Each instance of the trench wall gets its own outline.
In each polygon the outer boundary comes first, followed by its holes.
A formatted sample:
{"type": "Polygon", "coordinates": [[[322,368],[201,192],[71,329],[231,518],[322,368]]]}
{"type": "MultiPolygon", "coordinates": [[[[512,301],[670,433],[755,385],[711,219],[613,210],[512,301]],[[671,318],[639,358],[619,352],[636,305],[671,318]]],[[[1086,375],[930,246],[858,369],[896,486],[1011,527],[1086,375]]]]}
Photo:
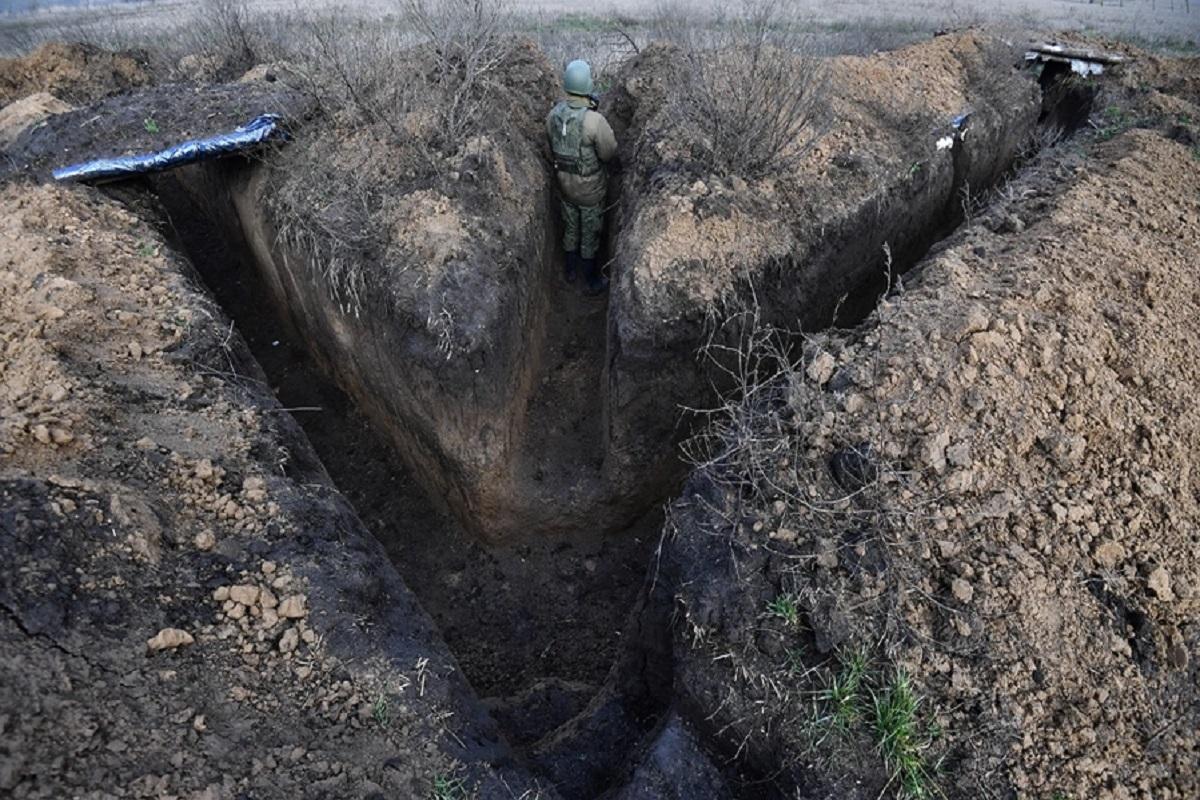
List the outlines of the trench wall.
{"type": "MultiPolygon", "coordinates": [[[[673,446],[688,430],[679,420],[682,408],[703,408],[722,385],[722,378],[696,350],[713,335],[713,320],[726,310],[756,307],[764,323],[813,331],[833,324],[836,308],[849,313],[866,313],[885,284],[884,244],[891,249],[893,269],[901,273],[961,221],[964,187],[977,194],[996,184],[1031,140],[1040,113],[1040,92],[1032,76],[1017,75],[998,49],[982,65],[969,62],[953,64],[966,87],[961,103],[972,112],[965,134],[948,150],[936,150],[936,135],[925,125],[882,158],[883,176],[844,181],[833,197],[828,185],[800,177],[788,203],[770,205],[753,196],[754,186],[733,197],[734,212],[751,220],[740,224],[778,243],[764,259],[748,240],[741,256],[734,246],[734,267],[722,266],[730,274],[720,306],[714,308],[686,283],[652,278],[656,231],[662,226],[661,208],[677,203],[695,177],[668,160],[653,158],[646,164],[644,143],[629,159],[644,162],[627,176],[623,194],[631,200],[622,212],[624,235],[616,252],[614,289],[610,312],[607,375],[607,473],[614,482],[634,487],[648,475],[680,472],[673,446]],[[1003,81],[989,70],[1001,70],[1003,81]]],[[[635,120],[646,115],[637,108],[638,98],[626,96],[627,114],[635,120]]],[[[705,264],[678,263],[671,269],[705,271],[705,264]]],[[[882,130],[894,121],[882,110],[874,122],[882,130]]],[[[738,332],[732,328],[714,341],[732,343],[738,332]]],[[[907,99],[910,106],[920,106],[919,97],[907,99]]]]}
{"type": "MultiPolygon", "coordinates": [[[[521,531],[524,510],[514,506],[508,481],[515,452],[525,432],[525,408],[540,361],[547,302],[549,235],[535,209],[549,209],[548,181],[543,181],[529,199],[529,215],[520,228],[507,233],[515,244],[513,264],[505,266],[498,292],[477,294],[474,300],[504,309],[483,339],[485,346],[447,358],[425,331],[418,330],[387,308],[386,297],[366,297],[358,314],[345,308],[323,285],[310,256],[283,243],[264,209],[265,167],[227,162],[187,168],[183,178],[159,194],[187,191],[195,208],[202,209],[259,273],[270,294],[262,311],[278,315],[319,365],[393,441],[395,446],[433,498],[480,535],[498,539],[521,531]]],[[[471,269],[489,271],[502,268],[481,259],[471,269]]],[[[397,265],[363,264],[364,269],[400,269],[397,265]]]]}

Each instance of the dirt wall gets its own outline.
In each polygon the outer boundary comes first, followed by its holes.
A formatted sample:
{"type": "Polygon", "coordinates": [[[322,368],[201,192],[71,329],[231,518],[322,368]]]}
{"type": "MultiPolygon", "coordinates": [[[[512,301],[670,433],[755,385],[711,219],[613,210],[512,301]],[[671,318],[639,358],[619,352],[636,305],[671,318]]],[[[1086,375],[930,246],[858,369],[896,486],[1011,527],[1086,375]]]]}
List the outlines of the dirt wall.
{"type": "Polygon", "coordinates": [[[797,373],[780,386],[780,405],[760,419],[778,461],[767,467],[774,489],[749,502],[749,486],[697,479],[678,504],[665,561],[685,621],[676,634],[677,688],[688,717],[724,743],[805,796],[876,797],[908,779],[886,755],[873,705],[887,695],[897,667],[910,677],[921,705],[906,733],[918,758],[913,784],[965,799],[986,792],[1024,797],[1181,798],[1196,795],[1196,555],[1191,457],[1196,431],[1190,408],[1195,358],[1193,240],[1200,235],[1200,162],[1183,146],[1155,132],[1137,130],[1090,151],[1058,147],[1031,166],[985,214],[914,271],[907,284],[856,330],[816,337],[797,373]],[[839,680],[844,697],[849,663],[866,653],[858,701],[835,701],[839,680]]]}
{"type": "Polygon", "coordinates": [[[873,57],[832,59],[828,96],[833,127],[806,158],[793,169],[749,183],[740,177],[712,175],[691,158],[685,142],[668,137],[670,74],[681,66],[671,49],[649,48],[624,71],[614,106],[627,121],[620,241],[613,260],[615,280],[609,321],[608,406],[609,473],[634,484],[641,476],[670,470],[674,443],[686,428],[678,424],[679,408],[703,406],[712,375],[696,352],[726,310],[757,306],[764,320],[812,330],[830,324],[841,299],[883,285],[886,243],[897,268],[909,263],[961,216],[962,190],[971,186],[977,193],[995,181],[1027,143],[1038,119],[1040,95],[1033,78],[1016,70],[1019,54],[1005,43],[967,32],[873,57]],[[966,112],[971,116],[952,149],[938,150],[937,139],[955,134],[950,120],[966,112]]]}
{"type": "Polygon", "coordinates": [[[0,791],[11,798],[130,794],[199,797],[302,797],[359,795],[430,796],[439,777],[499,798],[537,785],[512,765],[510,753],[433,626],[352,509],[332,485],[294,420],[277,405],[246,346],[186,263],[155,231],[162,221],[143,193],[145,216],[86,188],[70,189],[17,183],[0,187],[0,243],[0,551],[8,566],[0,574],[0,707],[28,711],[0,719],[4,744],[0,791]]]}

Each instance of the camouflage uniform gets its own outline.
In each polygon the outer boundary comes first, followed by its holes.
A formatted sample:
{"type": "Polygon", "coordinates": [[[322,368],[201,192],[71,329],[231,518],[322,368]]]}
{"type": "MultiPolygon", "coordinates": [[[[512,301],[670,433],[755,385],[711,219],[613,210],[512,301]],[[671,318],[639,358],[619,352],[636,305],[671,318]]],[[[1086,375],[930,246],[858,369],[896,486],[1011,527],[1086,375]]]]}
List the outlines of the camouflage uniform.
{"type": "Polygon", "coordinates": [[[599,249],[607,190],[607,179],[603,164],[615,157],[617,146],[613,132],[603,115],[589,108],[590,102],[586,97],[571,95],[553,108],[547,118],[546,127],[554,157],[561,198],[564,231],[563,248],[566,253],[578,252],[583,259],[593,259],[599,249]]]}

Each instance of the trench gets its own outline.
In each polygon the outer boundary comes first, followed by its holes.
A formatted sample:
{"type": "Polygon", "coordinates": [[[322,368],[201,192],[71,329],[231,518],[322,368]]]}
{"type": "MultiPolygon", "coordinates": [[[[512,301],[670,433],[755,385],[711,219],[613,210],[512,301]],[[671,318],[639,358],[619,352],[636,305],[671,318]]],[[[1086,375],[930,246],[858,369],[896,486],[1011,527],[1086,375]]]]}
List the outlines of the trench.
{"type": "MultiPolygon", "coordinates": [[[[421,481],[397,451],[393,440],[333,381],[283,315],[271,307],[271,294],[222,192],[252,166],[228,162],[157,176],[151,183],[154,199],[166,214],[165,235],[190,261],[235,325],[269,380],[271,391],[299,423],[332,480],[388,554],[393,565],[435,622],[461,669],[518,754],[572,796],[595,796],[625,768],[624,754],[652,729],[669,700],[670,675],[665,616],[645,592],[647,571],[663,525],[662,503],[647,503],[633,521],[615,531],[600,523],[494,543],[471,530],[421,481]],[[595,763],[579,754],[584,746],[596,750],[595,763]]],[[[585,411],[603,378],[607,297],[585,297],[580,283],[565,284],[558,258],[545,265],[552,316],[545,324],[540,375],[527,403],[532,425],[527,451],[551,456],[522,466],[545,492],[565,491],[573,469],[599,470],[602,414],[585,411]]]]}
{"type": "MultiPolygon", "coordinates": [[[[579,524],[545,535],[495,541],[481,537],[448,508],[396,449],[395,442],[332,379],[279,309],[272,308],[272,296],[225,192],[253,165],[231,161],[155,177],[150,185],[169,220],[167,234],[191,262],[241,332],[279,400],[296,417],[335,485],[349,500],[436,624],[464,673],[522,759],[557,784],[565,797],[595,797],[619,783],[671,704],[670,597],[647,581],[662,527],[661,508],[679,489],[671,479],[638,503],[630,525],[579,524]]],[[[548,294],[539,364],[526,411],[531,421],[525,452],[547,456],[523,465],[545,498],[568,491],[572,469],[599,471],[604,420],[598,396],[605,380],[609,345],[607,298],[585,298],[578,284],[565,285],[557,259],[547,258],[542,268],[548,294]]],[[[910,246],[896,254],[894,272],[903,274],[959,228],[963,217],[952,202],[928,218],[910,246]]],[[[873,277],[857,284],[836,320],[830,307],[805,316],[843,326],[862,320],[883,289],[873,277]]],[[[1081,125],[1079,111],[1061,111],[1065,103],[1086,101],[1047,82],[1041,124],[1081,125]]],[[[610,230],[609,249],[620,231],[610,230]]]]}

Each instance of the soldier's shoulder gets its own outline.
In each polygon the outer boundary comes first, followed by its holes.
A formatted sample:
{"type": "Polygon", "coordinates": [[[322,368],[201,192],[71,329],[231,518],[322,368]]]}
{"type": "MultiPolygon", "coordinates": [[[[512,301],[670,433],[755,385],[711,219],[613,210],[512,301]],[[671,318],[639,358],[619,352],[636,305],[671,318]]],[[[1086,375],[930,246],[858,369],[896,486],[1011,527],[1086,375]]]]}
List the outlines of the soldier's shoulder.
{"type": "Polygon", "coordinates": [[[611,127],[605,115],[598,111],[589,109],[584,119],[584,128],[591,132],[598,131],[611,127]]]}

